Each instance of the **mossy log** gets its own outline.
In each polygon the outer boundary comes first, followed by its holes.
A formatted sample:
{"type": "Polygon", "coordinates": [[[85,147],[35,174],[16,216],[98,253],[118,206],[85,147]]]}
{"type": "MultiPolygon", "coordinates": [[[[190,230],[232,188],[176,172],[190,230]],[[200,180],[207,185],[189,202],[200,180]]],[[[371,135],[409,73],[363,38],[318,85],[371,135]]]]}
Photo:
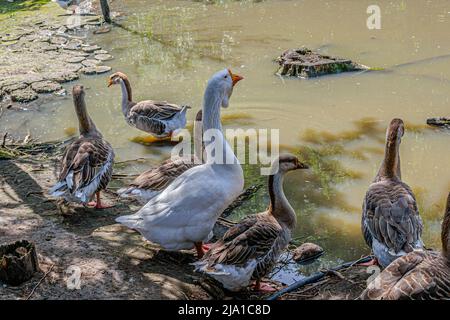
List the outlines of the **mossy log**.
{"type": "Polygon", "coordinates": [[[13,286],[17,286],[32,278],[34,274],[39,268],[37,256],[34,244],[31,243],[25,240],[21,240],[11,244],[0,246],[0,281],[13,286]]]}
{"type": "Polygon", "coordinates": [[[278,75],[302,78],[307,78],[339,73],[344,72],[369,70],[369,68],[354,62],[348,59],[344,59],[316,53],[306,48],[301,48],[299,49],[291,49],[286,51],[280,56],[276,60],[280,66],[277,73],[278,75]]]}

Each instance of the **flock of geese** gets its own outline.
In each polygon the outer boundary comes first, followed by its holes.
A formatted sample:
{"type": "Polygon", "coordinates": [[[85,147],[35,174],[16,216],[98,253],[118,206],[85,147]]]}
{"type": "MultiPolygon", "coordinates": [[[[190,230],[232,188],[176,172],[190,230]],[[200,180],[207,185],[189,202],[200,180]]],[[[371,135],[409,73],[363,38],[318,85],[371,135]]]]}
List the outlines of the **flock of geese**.
{"type": "MultiPolygon", "coordinates": [[[[283,178],[287,172],[309,167],[292,154],[281,155],[271,164],[279,169],[268,178],[269,205],[266,211],[248,216],[232,227],[217,242],[210,244],[213,227],[220,215],[241,193],[244,185],[243,169],[223,135],[220,115],[222,107],[227,108],[235,85],[244,78],[225,69],[214,74],[207,83],[202,108],[197,114],[194,126],[195,151],[193,155],[186,155],[167,160],[158,167],[144,172],[127,187],[118,191],[122,197],[134,197],[145,205],[135,214],[118,217],[117,222],[137,231],[147,239],[167,250],[196,249],[199,260],[194,263],[195,270],[206,274],[223,284],[229,290],[238,291],[250,286],[267,293],[275,289],[261,280],[270,272],[289,243],[296,224],[296,214],[283,192],[283,178]],[[235,156],[223,165],[204,155],[205,146],[210,142],[203,140],[203,134],[211,129],[221,132],[217,140],[224,154],[235,156]]],[[[401,178],[399,148],[405,128],[402,120],[394,118],[388,127],[384,160],[377,175],[368,190],[363,203],[362,226],[363,235],[375,258],[370,264],[377,264],[384,269],[361,295],[360,299],[450,299],[450,195],[442,226],[442,253],[426,249],[421,239],[422,223],[414,194],[401,178]]],[[[87,111],[83,86],[76,84],[73,88],[73,99],[79,123],[80,136],[67,147],[61,161],[61,170],[57,182],[50,191],[51,195],[100,209],[109,207],[101,199],[100,191],[105,190],[112,176],[114,157],[114,150],[98,130],[87,111]]],[[[174,131],[186,126],[186,112],[189,107],[151,100],[134,102],[130,81],[125,74],[118,72],[109,77],[108,86],[119,85],[122,91],[122,112],[128,124],[159,139],[170,138],[174,131]]]]}

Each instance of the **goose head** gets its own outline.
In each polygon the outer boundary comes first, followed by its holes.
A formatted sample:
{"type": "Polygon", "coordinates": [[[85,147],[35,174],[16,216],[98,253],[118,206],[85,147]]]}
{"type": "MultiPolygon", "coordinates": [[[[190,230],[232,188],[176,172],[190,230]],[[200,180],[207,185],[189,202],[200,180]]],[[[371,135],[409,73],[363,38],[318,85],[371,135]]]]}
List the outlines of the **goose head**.
{"type": "Polygon", "coordinates": [[[309,169],[309,166],[304,163],[300,162],[298,158],[295,156],[291,154],[282,154],[274,161],[274,165],[278,165],[278,169],[279,173],[283,174],[289,171],[301,169],[309,169]]]}
{"type": "Polygon", "coordinates": [[[214,74],[211,78],[208,83],[208,88],[214,88],[219,96],[221,100],[221,105],[223,108],[227,108],[229,104],[229,100],[232,94],[234,86],[241,80],[244,79],[243,77],[232,73],[230,69],[224,69],[214,74]]]}
{"type": "Polygon", "coordinates": [[[399,145],[403,136],[405,131],[404,126],[404,122],[400,119],[396,118],[391,121],[391,122],[387,130],[387,134],[386,139],[388,146],[393,145],[391,144],[399,145]]]}
{"type": "Polygon", "coordinates": [[[121,80],[128,80],[128,78],[124,73],[120,72],[117,72],[113,74],[109,77],[108,83],[108,87],[109,87],[116,84],[120,84],[121,80]]]}
{"type": "Polygon", "coordinates": [[[83,85],[74,85],[72,91],[72,95],[75,102],[75,106],[79,106],[81,104],[78,102],[84,101],[85,94],[84,87],[83,85]]]}

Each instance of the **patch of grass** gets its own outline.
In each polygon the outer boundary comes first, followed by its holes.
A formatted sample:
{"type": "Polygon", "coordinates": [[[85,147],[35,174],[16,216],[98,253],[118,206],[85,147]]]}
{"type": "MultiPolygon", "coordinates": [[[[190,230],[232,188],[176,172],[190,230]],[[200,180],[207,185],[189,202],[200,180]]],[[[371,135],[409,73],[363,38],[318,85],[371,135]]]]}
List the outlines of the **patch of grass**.
{"type": "Polygon", "coordinates": [[[13,2],[9,2],[5,0],[2,0],[2,3],[0,7],[0,14],[6,14],[13,13],[19,11],[25,11],[38,10],[44,5],[52,1],[50,0],[16,0],[13,2]]]}
{"type": "Polygon", "coordinates": [[[426,124],[415,124],[407,122],[405,124],[405,131],[408,132],[417,133],[421,133],[425,131],[426,130],[430,130],[431,128],[426,124]]]}
{"type": "Polygon", "coordinates": [[[342,146],[330,146],[318,147],[305,146],[298,149],[298,154],[302,161],[308,164],[316,177],[319,181],[324,195],[329,198],[334,194],[335,185],[342,183],[347,180],[352,179],[360,179],[363,175],[359,172],[345,168],[339,161],[332,158],[333,156],[342,154],[343,150],[342,146]]]}
{"type": "Polygon", "coordinates": [[[9,160],[17,157],[17,154],[5,148],[1,148],[0,146],[0,160],[9,160]]]}
{"type": "Polygon", "coordinates": [[[384,130],[378,125],[378,121],[372,118],[364,118],[354,122],[356,128],[353,130],[346,130],[336,133],[332,133],[328,131],[321,131],[313,129],[308,129],[302,134],[301,139],[306,142],[316,144],[326,144],[345,143],[354,141],[360,139],[365,136],[377,139],[384,130]]]}
{"type": "Polygon", "coordinates": [[[233,125],[240,124],[247,125],[255,123],[253,122],[254,118],[251,114],[242,112],[233,112],[235,113],[231,113],[223,114],[221,117],[222,123],[224,126],[229,125],[233,125]]]}

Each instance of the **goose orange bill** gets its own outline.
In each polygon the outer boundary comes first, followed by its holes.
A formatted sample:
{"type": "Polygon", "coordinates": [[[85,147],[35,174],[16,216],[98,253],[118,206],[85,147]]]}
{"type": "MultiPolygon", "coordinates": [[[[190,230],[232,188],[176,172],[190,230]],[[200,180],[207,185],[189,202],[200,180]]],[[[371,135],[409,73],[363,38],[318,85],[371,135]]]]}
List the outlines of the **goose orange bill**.
{"type": "Polygon", "coordinates": [[[233,87],[238,81],[239,83],[239,81],[244,79],[245,78],[241,76],[236,74],[233,74],[229,68],[228,70],[230,75],[232,79],[233,87]]]}
{"type": "Polygon", "coordinates": [[[108,87],[112,86],[113,84],[113,83],[112,79],[108,79],[108,87]]]}

